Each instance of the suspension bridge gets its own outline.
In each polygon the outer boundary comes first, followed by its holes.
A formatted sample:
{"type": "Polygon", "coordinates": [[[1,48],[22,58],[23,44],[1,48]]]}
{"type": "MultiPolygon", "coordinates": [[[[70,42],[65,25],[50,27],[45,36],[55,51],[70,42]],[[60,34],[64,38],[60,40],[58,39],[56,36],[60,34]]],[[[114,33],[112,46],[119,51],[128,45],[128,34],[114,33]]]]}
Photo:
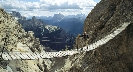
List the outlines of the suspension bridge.
{"type": "Polygon", "coordinates": [[[24,52],[2,52],[4,53],[1,52],[0,54],[3,60],[10,60],[19,59],[26,60],[24,59],[28,60],[26,59],[31,60],[32,59],[47,58],[62,57],[64,56],[77,54],[78,53],[89,51],[97,48],[102,45],[107,43],[109,40],[113,39],[113,38],[124,30],[126,29],[126,27],[131,23],[129,22],[125,22],[119,25],[121,26],[117,28],[114,28],[114,31],[107,35],[103,38],[89,45],[82,48],[70,50],[55,52],[45,52],[45,51],[40,53],[36,52],[34,53],[30,53],[26,52],[28,53],[24,52]]]}

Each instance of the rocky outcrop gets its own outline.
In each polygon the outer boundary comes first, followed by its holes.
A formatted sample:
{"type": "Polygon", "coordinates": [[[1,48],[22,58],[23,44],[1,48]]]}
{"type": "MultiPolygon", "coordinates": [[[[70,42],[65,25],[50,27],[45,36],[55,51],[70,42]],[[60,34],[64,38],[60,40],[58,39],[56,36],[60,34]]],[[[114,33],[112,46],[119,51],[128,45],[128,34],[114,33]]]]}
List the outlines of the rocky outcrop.
{"type": "MultiPolygon", "coordinates": [[[[44,52],[43,48],[44,47],[40,45],[39,39],[34,37],[34,33],[31,31],[28,32],[28,33],[23,30],[25,29],[22,29],[22,27],[12,16],[7,13],[2,9],[0,7],[0,42],[1,40],[0,45],[0,55],[2,51],[3,52],[6,52],[4,51],[9,52],[44,52]]],[[[12,60],[8,61],[4,60],[0,57],[0,72],[8,72],[6,71],[14,72],[18,72],[16,71],[23,72],[38,72],[42,71],[47,70],[47,68],[43,66],[43,60],[40,59],[36,60],[12,60]]]]}
{"type": "Polygon", "coordinates": [[[133,40],[133,32],[132,34],[133,28],[133,1],[131,0],[101,0],[101,2],[97,4],[91,12],[90,12],[85,21],[84,28],[84,32],[86,32],[88,33],[90,37],[88,40],[84,40],[81,38],[77,37],[75,47],[75,49],[77,45],[79,48],[95,42],[100,39],[111,33],[113,28],[118,28],[120,24],[124,23],[125,22],[131,22],[131,24],[121,33],[116,36],[116,37],[105,44],[94,50],[92,50],[88,52],[86,52],[80,55],[77,55],[78,61],[74,62],[72,67],[70,68],[68,72],[132,72],[133,70],[133,64],[132,66],[133,60],[133,55],[132,57],[133,51],[133,46],[132,48],[133,40]]]}

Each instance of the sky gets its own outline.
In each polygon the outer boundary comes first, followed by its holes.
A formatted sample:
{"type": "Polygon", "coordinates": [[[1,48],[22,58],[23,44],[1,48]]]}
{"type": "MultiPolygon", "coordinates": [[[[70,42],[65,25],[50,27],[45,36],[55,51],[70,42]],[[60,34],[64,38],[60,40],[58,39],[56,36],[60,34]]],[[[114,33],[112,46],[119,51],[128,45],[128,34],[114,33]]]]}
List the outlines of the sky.
{"type": "Polygon", "coordinates": [[[81,13],[86,15],[90,14],[89,13],[100,0],[0,0],[0,8],[6,9],[4,10],[8,12],[15,11],[20,12],[22,15],[26,17],[31,16],[53,16],[55,14],[62,13],[60,14],[67,15],[72,15],[81,14],[81,13]]]}

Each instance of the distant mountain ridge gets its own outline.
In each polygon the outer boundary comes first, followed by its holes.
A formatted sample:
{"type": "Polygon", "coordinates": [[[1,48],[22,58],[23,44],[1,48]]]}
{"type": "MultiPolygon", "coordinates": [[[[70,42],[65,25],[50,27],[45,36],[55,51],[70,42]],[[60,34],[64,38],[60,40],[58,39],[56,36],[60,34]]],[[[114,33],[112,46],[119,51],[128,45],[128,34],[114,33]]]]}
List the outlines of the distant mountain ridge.
{"type": "Polygon", "coordinates": [[[77,36],[77,34],[81,34],[83,29],[83,24],[86,16],[83,14],[72,15],[64,16],[63,14],[59,13],[60,14],[55,14],[53,15],[55,16],[51,17],[42,18],[44,17],[39,17],[37,18],[41,18],[44,22],[48,24],[53,25],[60,27],[69,33],[74,34],[72,35],[77,36]]]}
{"type": "Polygon", "coordinates": [[[24,19],[20,19],[22,18],[20,14],[17,13],[19,12],[16,12],[13,11],[14,16],[19,17],[18,20],[18,22],[22,25],[23,29],[25,29],[26,32],[31,31],[33,31],[35,36],[35,37],[40,39],[40,43],[46,47],[46,49],[58,50],[65,49],[67,45],[68,46],[70,50],[73,46],[74,41],[75,37],[71,34],[68,33],[64,30],[63,29],[56,26],[48,25],[45,23],[40,19],[36,19],[35,15],[34,17],[33,15],[32,19],[27,19],[29,20],[24,19]],[[17,14],[15,16],[14,12],[15,13],[17,14]],[[17,16],[18,15],[20,16],[17,16]]]}
{"type": "MultiPolygon", "coordinates": [[[[56,14],[52,15],[54,16],[47,16],[49,17],[45,16],[36,16],[37,19],[40,19],[44,22],[49,25],[52,25],[57,26],[63,29],[67,32],[74,35],[76,38],[77,35],[82,33],[83,31],[83,26],[86,16],[86,15],[81,13],[81,14],[74,15],[70,15],[66,16],[60,13],[56,14]]],[[[33,17],[28,17],[28,19],[31,19],[33,17]]]]}

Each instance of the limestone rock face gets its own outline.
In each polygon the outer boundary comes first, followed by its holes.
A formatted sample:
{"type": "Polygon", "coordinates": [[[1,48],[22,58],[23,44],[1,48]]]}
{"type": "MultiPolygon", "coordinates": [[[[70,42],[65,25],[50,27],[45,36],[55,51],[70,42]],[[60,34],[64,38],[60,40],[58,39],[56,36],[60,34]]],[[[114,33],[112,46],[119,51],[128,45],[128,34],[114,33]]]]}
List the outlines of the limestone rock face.
{"type": "MultiPolygon", "coordinates": [[[[0,52],[6,52],[4,51],[9,52],[9,51],[16,52],[41,52],[43,51],[43,47],[41,46],[38,38],[35,38],[33,35],[35,34],[31,31],[28,32],[28,33],[23,30],[25,29],[22,29],[22,27],[12,16],[7,13],[2,9],[0,7],[0,42],[1,40],[0,45],[0,52]]],[[[43,71],[47,68],[46,67],[44,68],[43,64],[43,60],[40,59],[36,60],[13,60],[7,61],[0,59],[0,72],[6,72],[10,71],[11,72],[38,72],[43,71]]]]}
{"type": "Polygon", "coordinates": [[[38,46],[35,47],[34,44],[35,46],[35,42],[39,44],[38,45],[40,44],[38,40],[33,36],[35,34],[31,31],[28,32],[28,33],[24,31],[25,30],[21,28],[23,27],[15,20],[16,19],[12,17],[3,10],[1,8],[1,12],[0,12],[1,14],[0,23],[1,21],[0,26],[0,30],[1,28],[0,33],[0,38],[1,42],[0,46],[1,44],[1,49],[8,51],[21,51],[21,47],[23,46],[27,47],[25,49],[27,48],[28,49],[24,51],[30,51],[35,52],[31,49],[36,49],[36,51],[41,51],[41,48],[38,46]]]}
{"type": "Polygon", "coordinates": [[[133,60],[133,55],[132,57],[133,51],[133,45],[132,47],[133,41],[133,1],[131,0],[101,0],[101,2],[97,4],[91,12],[90,12],[85,21],[84,28],[84,32],[86,32],[89,34],[90,38],[87,40],[83,40],[82,38],[78,37],[77,37],[76,41],[75,48],[79,47],[79,48],[90,44],[93,43],[98,40],[105,37],[106,35],[110,34],[113,28],[118,28],[120,24],[124,23],[125,22],[131,22],[131,23],[126,29],[116,36],[116,37],[100,47],[80,55],[77,55],[78,61],[71,64],[74,64],[69,70],[68,72],[132,72],[133,70],[133,64],[132,66],[133,60]]]}

